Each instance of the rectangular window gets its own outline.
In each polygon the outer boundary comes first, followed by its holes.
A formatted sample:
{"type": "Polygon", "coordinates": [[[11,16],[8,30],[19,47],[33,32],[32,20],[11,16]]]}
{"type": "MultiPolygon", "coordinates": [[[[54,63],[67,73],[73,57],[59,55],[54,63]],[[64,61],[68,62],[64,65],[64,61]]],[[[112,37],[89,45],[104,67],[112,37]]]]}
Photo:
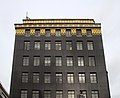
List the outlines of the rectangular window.
{"type": "Polygon", "coordinates": [[[97,77],[96,73],[90,73],[90,79],[91,83],[97,83],[97,77]]]}
{"type": "Polygon", "coordinates": [[[44,91],[44,98],[51,98],[51,91],[44,91]]]}
{"type": "Polygon", "coordinates": [[[98,91],[95,90],[91,92],[92,96],[92,98],[99,98],[99,94],[98,91]]]}
{"type": "Polygon", "coordinates": [[[67,41],[66,44],[66,50],[72,50],[72,42],[71,41],[67,41]]]}
{"type": "Polygon", "coordinates": [[[67,66],[73,66],[73,57],[67,57],[67,66]]]}
{"type": "Polygon", "coordinates": [[[28,83],[28,72],[23,72],[22,75],[21,79],[22,77],[22,83],[28,83]]]}
{"type": "Polygon", "coordinates": [[[29,64],[29,56],[23,56],[23,66],[28,66],[29,64]]]}
{"type": "Polygon", "coordinates": [[[77,50],[83,50],[83,42],[81,41],[77,41],[77,50]]]}
{"type": "Polygon", "coordinates": [[[78,57],[78,66],[84,66],[84,57],[78,57]]]}
{"type": "Polygon", "coordinates": [[[56,83],[62,83],[62,73],[61,72],[57,73],[59,72],[56,72],[56,83]]]}
{"type": "Polygon", "coordinates": [[[56,37],[60,37],[61,35],[61,30],[60,29],[56,29],[56,37]]]}
{"type": "Polygon", "coordinates": [[[87,35],[87,37],[92,37],[92,30],[90,29],[86,29],[87,35]]]}
{"type": "Polygon", "coordinates": [[[69,92],[68,90],[68,98],[75,98],[75,91],[74,90],[70,90],[69,92]]]}
{"type": "Polygon", "coordinates": [[[28,93],[27,90],[21,90],[21,98],[27,98],[28,93]]]}
{"type": "Polygon", "coordinates": [[[35,72],[34,74],[33,72],[33,83],[39,83],[39,73],[35,72]]]}
{"type": "Polygon", "coordinates": [[[30,41],[24,41],[24,50],[30,50],[30,41]]]}
{"type": "Polygon", "coordinates": [[[51,64],[51,57],[47,56],[49,57],[45,57],[45,62],[44,60],[45,65],[43,66],[50,66],[51,64]]]}
{"type": "Polygon", "coordinates": [[[51,73],[44,73],[44,83],[51,83],[51,73]]]}
{"type": "Polygon", "coordinates": [[[35,56],[34,59],[34,66],[39,66],[40,64],[40,57],[39,56],[35,56]]]}
{"type": "Polygon", "coordinates": [[[39,98],[39,91],[32,91],[32,98],[39,98]]]}
{"type": "Polygon", "coordinates": [[[56,61],[56,66],[62,66],[62,57],[55,57],[56,61]]]}
{"type": "Polygon", "coordinates": [[[78,98],[87,98],[87,94],[86,90],[80,90],[80,97],[78,98]]]}
{"type": "Polygon", "coordinates": [[[50,29],[45,29],[45,35],[46,37],[50,37],[51,33],[50,29]]]}
{"type": "Polygon", "coordinates": [[[30,29],[25,29],[25,36],[28,37],[30,36],[30,29]]]}
{"type": "Polygon", "coordinates": [[[40,29],[35,29],[35,35],[36,37],[40,36],[40,29]]]}
{"type": "Polygon", "coordinates": [[[81,29],[76,29],[76,35],[77,37],[81,37],[82,36],[82,32],[81,29]]]}
{"type": "Polygon", "coordinates": [[[74,74],[72,73],[67,73],[67,82],[70,83],[74,83],[74,74]]]}
{"type": "Polygon", "coordinates": [[[71,37],[72,36],[71,33],[71,29],[66,29],[66,37],[71,37]]]}
{"type": "Polygon", "coordinates": [[[60,41],[56,41],[55,44],[56,51],[57,50],[61,50],[61,42],[60,41]]]}
{"type": "Polygon", "coordinates": [[[85,83],[85,73],[79,73],[79,83],[85,83]]]}
{"type": "Polygon", "coordinates": [[[40,41],[35,41],[34,44],[34,49],[36,50],[40,50],[40,41]]]}
{"type": "Polygon", "coordinates": [[[51,48],[51,42],[49,41],[45,41],[45,50],[50,50],[51,48]]]}
{"type": "Polygon", "coordinates": [[[93,44],[93,42],[92,41],[88,41],[87,44],[88,51],[89,50],[93,50],[94,49],[93,44]]]}
{"type": "Polygon", "coordinates": [[[56,91],[56,98],[63,98],[63,91],[56,91]]]}
{"type": "Polygon", "coordinates": [[[88,62],[89,60],[89,66],[95,66],[95,57],[89,57],[88,60],[89,58],[88,62]]]}

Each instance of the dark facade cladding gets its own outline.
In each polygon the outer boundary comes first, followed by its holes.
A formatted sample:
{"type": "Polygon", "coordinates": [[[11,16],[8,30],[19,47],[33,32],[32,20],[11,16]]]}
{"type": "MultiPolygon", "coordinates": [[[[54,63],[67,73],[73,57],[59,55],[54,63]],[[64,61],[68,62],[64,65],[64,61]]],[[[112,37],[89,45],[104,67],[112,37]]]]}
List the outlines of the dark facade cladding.
{"type": "Polygon", "coordinates": [[[103,46],[101,32],[98,31],[102,28],[95,25],[101,25],[94,22],[94,20],[88,20],[87,18],[85,23],[82,19],[78,19],[79,23],[74,23],[78,20],[71,19],[68,21],[65,19],[61,19],[60,22],[55,20],[49,19],[42,20],[30,19],[25,19],[22,24],[16,24],[15,27],[16,30],[15,43],[13,62],[10,93],[10,98],[110,98],[110,95],[108,79],[106,68],[105,61],[103,46]],[[78,26],[74,26],[74,24],[78,24],[78,26]],[[57,24],[61,24],[56,27],[57,24]],[[60,26],[62,24],[65,26],[60,26]],[[43,22],[40,21],[45,21],[43,22]]]}

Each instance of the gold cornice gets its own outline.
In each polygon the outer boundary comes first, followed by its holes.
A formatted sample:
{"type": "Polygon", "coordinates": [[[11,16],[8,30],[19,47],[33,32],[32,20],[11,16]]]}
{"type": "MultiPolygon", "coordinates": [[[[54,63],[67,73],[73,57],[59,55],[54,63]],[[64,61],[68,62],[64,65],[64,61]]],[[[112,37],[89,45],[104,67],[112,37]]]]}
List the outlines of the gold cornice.
{"type": "Polygon", "coordinates": [[[41,27],[39,28],[44,27],[46,28],[47,27],[61,27],[59,28],[64,27],[71,27],[69,28],[76,27],[101,27],[101,24],[15,24],[15,28],[36,28],[39,27],[37,28],[41,27]]]}

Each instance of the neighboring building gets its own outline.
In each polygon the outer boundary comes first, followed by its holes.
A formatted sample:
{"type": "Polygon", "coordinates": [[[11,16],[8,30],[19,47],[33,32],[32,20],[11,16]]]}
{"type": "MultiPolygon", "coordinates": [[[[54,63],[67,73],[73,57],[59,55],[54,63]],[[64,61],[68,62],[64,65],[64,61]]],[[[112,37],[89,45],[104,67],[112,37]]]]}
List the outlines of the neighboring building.
{"type": "Polygon", "coordinates": [[[110,93],[109,88],[108,77],[106,69],[102,39],[101,32],[101,24],[96,22],[92,19],[24,19],[22,24],[15,24],[16,35],[15,38],[15,44],[13,62],[12,74],[11,83],[10,94],[10,98],[110,98],[110,93]]]}
{"type": "Polygon", "coordinates": [[[0,98],[8,98],[8,94],[0,82],[0,98]]]}

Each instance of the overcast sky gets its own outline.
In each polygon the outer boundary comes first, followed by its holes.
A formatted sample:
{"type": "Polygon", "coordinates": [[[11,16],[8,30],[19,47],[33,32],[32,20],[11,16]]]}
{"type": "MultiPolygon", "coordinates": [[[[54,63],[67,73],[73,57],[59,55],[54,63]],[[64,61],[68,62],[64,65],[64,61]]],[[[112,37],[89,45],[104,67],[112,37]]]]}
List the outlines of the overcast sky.
{"type": "Polygon", "coordinates": [[[110,87],[111,94],[112,98],[120,98],[120,47],[120,42],[119,44],[120,38],[120,0],[0,0],[0,80],[7,91],[9,92],[10,87],[10,83],[12,66],[13,53],[14,47],[15,31],[14,27],[14,23],[21,23],[23,18],[25,18],[26,14],[27,11],[30,18],[81,18],[79,19],[86,18],[91,18],[95,19],[96,22],[102,23],[102,31],[104,47],[107,68],[109,77],[110,87]]]}

